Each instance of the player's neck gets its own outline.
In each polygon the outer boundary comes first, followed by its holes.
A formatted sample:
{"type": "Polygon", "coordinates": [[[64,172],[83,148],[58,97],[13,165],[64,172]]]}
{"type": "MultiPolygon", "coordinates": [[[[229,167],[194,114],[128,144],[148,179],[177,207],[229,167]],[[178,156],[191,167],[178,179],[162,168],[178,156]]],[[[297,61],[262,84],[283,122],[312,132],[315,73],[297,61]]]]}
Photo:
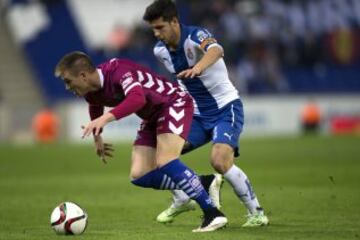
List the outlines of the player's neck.
{"type": "Polygon", "coordinates": [[[90,85],[91,91],[95,91],[100,90],[102,86],[101,87],[101,82],[99,74],[96,70],[95,72],[91,74],[90,81],[90,85]]]}
{"type": "Polygon", "coordinates": [[[171,51],[176,51],[176,50],[178,47],[180,43],[181,33],[181,29],[179,24],[178,27],[176,27],[174,32],[175,36],[174,41],[170,43],[169,42],[169,47],[171,51]]]}

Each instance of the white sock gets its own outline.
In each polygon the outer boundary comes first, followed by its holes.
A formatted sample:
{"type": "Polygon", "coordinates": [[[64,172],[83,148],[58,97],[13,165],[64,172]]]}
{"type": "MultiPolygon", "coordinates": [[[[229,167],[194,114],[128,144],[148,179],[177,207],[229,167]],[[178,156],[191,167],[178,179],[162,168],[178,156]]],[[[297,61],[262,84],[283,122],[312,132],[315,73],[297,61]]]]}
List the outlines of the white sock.
{"type": "Polygon", "coordinates": [[[252,214],[257,212],[257,208],[261,207],[260,206],[258,200],[246,175],[240,168],[235,165],[233,165],[224,175],[225,179],[229,182],[233,189],[236,194],[246,207],[247,208],[249,213],[252,214]]]}
{"type": "Polygon", "coordinates": [[[171,191],[173,195],[173,200],[172,207],[178,207],[190,201],[191,200],[187,194],[184,191],[180,190],[171,190],[171,191]]]}

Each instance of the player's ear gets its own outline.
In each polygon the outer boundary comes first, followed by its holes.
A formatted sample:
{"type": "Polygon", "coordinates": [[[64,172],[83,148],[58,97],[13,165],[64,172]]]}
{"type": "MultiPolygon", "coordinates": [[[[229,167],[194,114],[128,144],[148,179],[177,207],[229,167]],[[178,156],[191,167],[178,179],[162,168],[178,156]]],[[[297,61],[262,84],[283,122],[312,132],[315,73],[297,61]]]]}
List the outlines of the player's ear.
{"type": "Polygon", "coordinates": [[[178,17],[174,17],[170,20],[170,24],[179,24],[179,22],[177,18],[178,17]]]}
{"type": "Polygon", "coordinates": [[[87,73],[84,71],[80,71],[78,75],[79,76],[81,80],[86,81],[87,79],[87,73]]]}

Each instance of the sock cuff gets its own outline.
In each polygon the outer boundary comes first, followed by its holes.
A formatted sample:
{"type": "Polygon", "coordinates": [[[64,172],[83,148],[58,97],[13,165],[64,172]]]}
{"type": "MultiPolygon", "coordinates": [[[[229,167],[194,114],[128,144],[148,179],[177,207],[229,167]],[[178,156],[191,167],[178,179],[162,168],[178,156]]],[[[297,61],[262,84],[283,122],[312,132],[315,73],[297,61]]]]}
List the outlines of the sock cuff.
{"type": "Polygon", "coordinates": [[[227,172],[222,175],[226,178],[231,176],[232,175],[236,172],[237,172],[237,169],[239,169],[234,163],[228,170],[227,172]]]}
{"type": "Polygon", "coordinates": [[[150,188],[148,187],[153,187],[152,184],[151,179],[157,175],[158,168],[153,170],[140,177],[136,179],[131,180],[131,183],[138,186],[145,187],[150,188]]]}
{"type": "Polygon", "coordinates": [[[175,159],[168,162],[168,163],[159,168],[159,169],[167,171],[170,171],[168,170],[172,171],[175,169],[173,168],[178,168],[180,164],[181,167],[182,165],[183,167],[183,165],[179,159],[175,159]]]}
{"type": "Polygon", "coordinates": [[[244,171],[234,164],[233,164],[228,171],[224,174],[223,173],[224,178],[228,180],[229,179],[234,178],[234,176],[237,176],[241,178],[247,179],[247,176],[244,171]]]}

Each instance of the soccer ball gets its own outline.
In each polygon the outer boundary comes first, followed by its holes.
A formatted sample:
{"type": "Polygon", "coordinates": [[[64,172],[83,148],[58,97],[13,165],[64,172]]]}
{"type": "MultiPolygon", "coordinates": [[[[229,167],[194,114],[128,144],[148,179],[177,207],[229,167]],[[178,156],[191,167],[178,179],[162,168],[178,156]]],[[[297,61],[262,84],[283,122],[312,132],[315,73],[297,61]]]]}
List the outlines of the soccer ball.
{"type": "Polygon", "coordinates": [[[86,212],[80,207],[76,204],[71,202],[63,202],[54,209],[51,214],[50,220],[51,226],[57,234],[64,235],[78,235],[82,234],[85,230],[87,225],[87,221],[88,217],[86,212]]]}

